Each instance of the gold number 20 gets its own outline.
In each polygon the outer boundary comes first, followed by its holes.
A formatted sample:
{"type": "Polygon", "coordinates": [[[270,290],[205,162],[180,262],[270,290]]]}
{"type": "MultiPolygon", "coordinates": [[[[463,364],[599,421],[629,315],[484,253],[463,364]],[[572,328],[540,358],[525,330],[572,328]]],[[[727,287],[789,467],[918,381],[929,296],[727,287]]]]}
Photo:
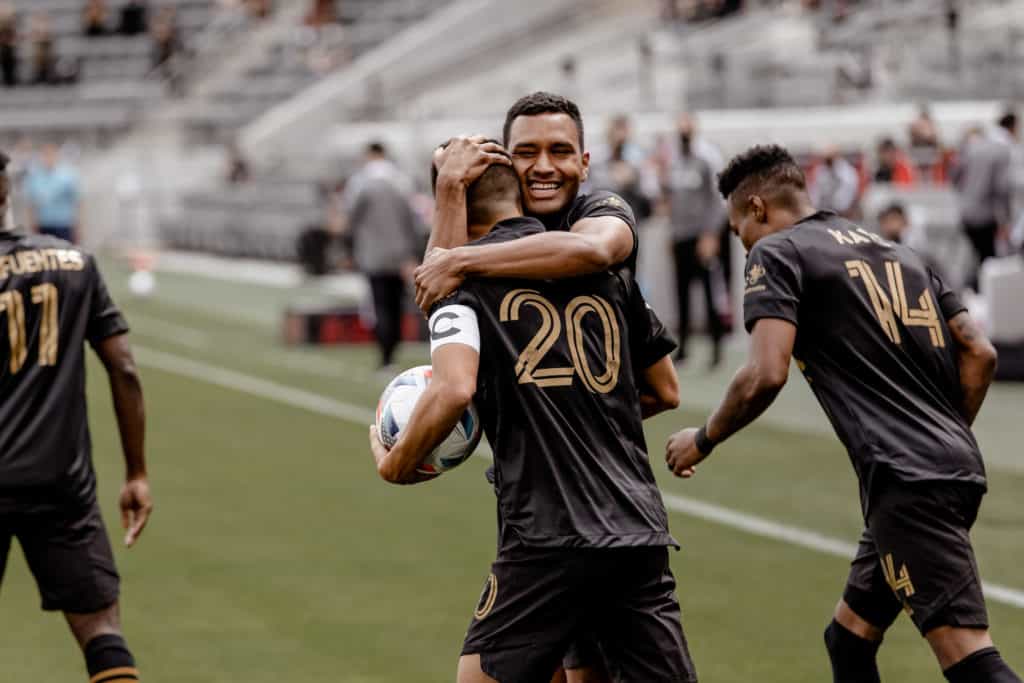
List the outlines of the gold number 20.
{"type": "Polygon", "coordinates": [[[561,315],[552,303],[535,290],[518,289],[507,293],[501,304],[499,313],[501,322],[518,321],[523,305],[533,307],[540,314],[541,326],[518,358],[515,369],[520,384],[534,383],[541,387],[570,386],[577,372],[591,391],[604,394],[610,392],[617,384],[621,358],[621,336],[614,310],[608,302],[599,296],[577,296],[565,308],[566,333],[574,366],[538,369],[538,365],[560,336],[562,329],[561,315]],[[591,314],[596,315],[601,323],[604,336],[604,372],[598,375],[594,373],[586,354],[583,324],[585,317],[591,314]]]}
{"type": "MultiPolygon", "coordinates": [[[[40,366],[53,366],[57,363],[59,322],[58,309],[58,291],[56,285],[45,283],[32,287],[31,292],[31,301],[42,306],[39,337],[39,355],[38,362],[40,366]]],[[[0,292],[0,313],[7,312],[7,327],[10,349],[9,369],[12,374],[19,372],[27,358],[27,337],[24,302],[21,293],[17,291],[0,292]]]]}

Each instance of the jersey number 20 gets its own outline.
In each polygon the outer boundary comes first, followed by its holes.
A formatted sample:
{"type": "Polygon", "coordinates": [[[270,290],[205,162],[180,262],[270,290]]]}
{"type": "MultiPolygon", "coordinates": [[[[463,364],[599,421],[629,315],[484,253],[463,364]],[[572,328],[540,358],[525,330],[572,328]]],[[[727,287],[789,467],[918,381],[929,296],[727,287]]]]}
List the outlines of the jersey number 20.
{"type": "Polygon", "coordinates": [[[500,305],[500,321],[505,322],[519,320],[521,307],[527,305],[535,309],[541,316],[541,327],[519,356],[515,369],[520,384],[534,383],[541,387],[570,386],[576,373],[580,375],[587,387],[595,393],[608,393],[616,386],[621,362],[621,342],[618,322],[611,304],[599,296],[578,296],[571,300],[564,312],[566,334],[573,363],[573,367],[546,368],[538,369],[538,365],[559,338],[562,330],[561,314],[552,303],[535,290],[519,289],[508,292],[500,305]],[[595,375],[585,352],[583,321],[588,314],[596,315],[601,324],[604,338],[604,373],[595,375]]]}
{"type": "MultiPolygon", "coordinates": [[[[39,336],[39,357],[38,362],[40,366],[53,366],[57,363],[59,322],[58,311],[58,291],[55,285],[47,283],[31,287],[31,301],[42,306],[39,336]]],[[[0,313],[6,312],[10,352],[9,368],[12,374],[17,373],[23,366],[27,358],[27,334],[25,320],[25,310],[22,294],[14,290],[0,293],[0,313]]]]}

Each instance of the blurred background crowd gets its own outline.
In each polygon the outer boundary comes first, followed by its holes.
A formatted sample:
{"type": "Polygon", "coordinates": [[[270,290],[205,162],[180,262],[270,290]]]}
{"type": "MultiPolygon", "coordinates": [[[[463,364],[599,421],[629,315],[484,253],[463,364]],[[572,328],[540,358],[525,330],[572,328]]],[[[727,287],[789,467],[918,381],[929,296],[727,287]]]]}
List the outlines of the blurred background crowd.
{"type": "Polygon", "coordinates": [[[1024,287],[1020,254],[1024,238],[1024,155],[1016,102],[1024,98],[1024,5],[1004,0],[638,0],[525,0],[520,3],[459,0],[0,0],[0,144],[12,154],[18,186],[14,221],[30,228],[69,236],[94,247],[125,247],[295,264],[311,277],[350,272],[364,273],[386,365],[398,340],[404,288],[424,245],[432,208],[427,171],[431,148],[454,133],[498,133],[506,106],[528,90],[548,89],[578,100],[584,115],[592,167],[586,190],[611,189],[630,202],[641,228],[641,280],[651,302],[680,333],[682,361],[691,327],[712,339],[710,364],[721,360],[721,343],[737,322],[743,254],[729,233],[715,178],[727,157],[757,142],[783,142],[803,164],[815,203],[919,249],[954,287],[976,293],[971,305],[1006,342],[1024,342],[1024,313],[1006,288],[1024,287]]]}

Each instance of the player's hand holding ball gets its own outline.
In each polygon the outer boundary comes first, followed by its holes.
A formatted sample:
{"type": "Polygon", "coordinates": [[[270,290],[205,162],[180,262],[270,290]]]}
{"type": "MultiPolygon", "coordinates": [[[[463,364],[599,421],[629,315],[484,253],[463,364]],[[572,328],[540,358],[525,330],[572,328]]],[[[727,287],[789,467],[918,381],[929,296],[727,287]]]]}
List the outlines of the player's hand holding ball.
{"type": "Polygon", "coordinates": [[[153,503],[147,478],[144,476],[129,478],[122,487],[119,499],[123,527],[126,531],[124,541],[127,547],[133,546],[144,529],[153,508],[153,503]]]}
{"type": "Polygon", "coordinates": [[[696,435],[699,429],[693,428],[687,428],[677,432],[670,437],[666,446],[666,461],[669,470],[678,477],[689,478],[695,475],[695,466],[707,456],[700,452],[696,445],[696,435]]]}

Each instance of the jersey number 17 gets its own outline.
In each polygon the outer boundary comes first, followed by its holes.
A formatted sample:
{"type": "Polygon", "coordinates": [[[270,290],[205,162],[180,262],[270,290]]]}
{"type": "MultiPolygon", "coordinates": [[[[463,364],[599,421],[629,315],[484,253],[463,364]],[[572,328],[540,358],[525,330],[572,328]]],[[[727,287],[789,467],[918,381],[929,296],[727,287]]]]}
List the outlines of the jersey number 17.
{"type": "MultiPolygon", "coordinates": [[[[42,313],[40,321],[38,365],[43,366],[53,366],[57,363],[59,322],[58,307],[58,288],[48,282],[31,287],[31,301],[42,306],[42,313]]],[[[9,368],[12,374],[17,374],[27,360],[27,333],[25,321],[25,308],[22,294],[18,291],[13,290],[0,293],[0,314],[6,312],[10,352],[9,368]]]]}

